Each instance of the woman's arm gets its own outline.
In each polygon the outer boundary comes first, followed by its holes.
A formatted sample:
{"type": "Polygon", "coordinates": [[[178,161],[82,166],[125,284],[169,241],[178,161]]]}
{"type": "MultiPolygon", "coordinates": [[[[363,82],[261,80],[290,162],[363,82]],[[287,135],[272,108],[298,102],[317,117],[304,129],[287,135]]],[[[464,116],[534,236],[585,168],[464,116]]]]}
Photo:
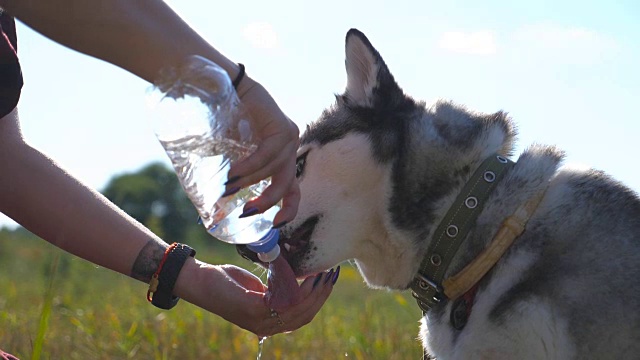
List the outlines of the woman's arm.
{"type": "Polygon", "coordinates": [[[221,54],[191,28],[164,2],[157,0],[113,0],[109,1],[75,0],[0,0],[0,6],[10,14],[37,31],[59,43],[82,53],[93,56],[123,68],[150,82],[154,81],[160,69],[178,64],[189,55],[197,54],[209,58],[227,71],[233,80],[239,71],[237,65],[221,54]]]}
{"type": "MultiPolygon", "coordinates": [[[[0,6],[25,23],[53,40],[78,51],[98,58],[123,68],[152,83],[162,68],[179,64],[188,56],[196,54],[206,57],[218,64],[234,79],[239,74],[239,67],[210,45],[160,0],[114,0],[110,1],[92,0],[0,0],[0,6]]],[[[239,178],[227,188],[248,186],[268,177],[272,177],[272,184],[256,199],[246,204],[245,209],[254,207],[263,212],[283,199],[281,209],[274,220],[275,225],[290,221],[295,217],[299,200],[299,190],[295,177],[295,160],[299,134],[297,126],[285,116],[266,89],[247,75],[240,83],[237,92],[251,114],[257,136],[260,140],[256,153],[231,167],[228,177],[239,178]]]]}
{"type": "MultiPolygon", "coordinates": [[[[24,141],[20,130],[17,111],[15,110],[0,120],[0,212],[4,213],[37,235],[64,250],[94,263],[147,283],[157,268],[166,248],[167,244],[95,191],[89,188],[66,172],[53,161],[24,141]]],[[[258,278],[242,269],[231,266],[213,266],[189,257],[175,283],[174,294],[197,306],[212,312],[241,327],[262,336],[294,330],[310,322],[331,293],[334,282],[305,280],[300,288],[302,300],[279,314],[285,324],[278,324],[264,301],[266,288],[258,278]]]]}
{"type": "MultiPolygon", "coordinates": [[[[100,194],[84,185],[24,140],[21,133],[16,110],[0,120],[0,210],[40,237],[67,251],[92,262],[147,283],[156,270],[168,244],[119,209],[100,194]]],[[[165,4],[157,0],[0,0],[0,7],[29,26],[53,40],[76,50],[116,65],[152,83],[161,68],[178,64],[189,55],[199,54],[217,63],[234,79],[239,67],[208,44],[165,4]]],[[[266,288],[255,276],[239,268],[227,266],[214,266],[188,258],[175,284],[174,294],[259,335],[266,335],[293,330],[311,321],[331,292],[333,282],[310,279],[301,284],[302,301],[279,313],[286,325],[279,325],[264,302],[266,288]]],[[[260,197],[247,204],[264,211],[284,197],[283,206],[273,222],[280,223],[294,218],[300,193],[295,178],[295,159],[298,137],[298,127],[284,115],[268,92],[258,83],[247,77],[239,84],[238,93],[252,115],[257,136],[261,140],[256,153],[231,167],[229,177],[239,178],[231,185],[243,187],[268,177],[274,181],[260,197]]]]}
{"type": "Polygon", "coordinates": [[[147,282],[155,270],[167,244],[110,202],[102,195],[84,185],[61,168],[52,160],[25,142],[21,135],[16,109],[0,120],[0,167],[2,171],[0,178],[0,211],[13,219],[40,237],[69,252],[94,263],[147,282]],[[148,247],[145,253],[140,252],[151,241],[155,246],[148,247]],[[145,257],[137,260],[139,254],[145,257]]]}

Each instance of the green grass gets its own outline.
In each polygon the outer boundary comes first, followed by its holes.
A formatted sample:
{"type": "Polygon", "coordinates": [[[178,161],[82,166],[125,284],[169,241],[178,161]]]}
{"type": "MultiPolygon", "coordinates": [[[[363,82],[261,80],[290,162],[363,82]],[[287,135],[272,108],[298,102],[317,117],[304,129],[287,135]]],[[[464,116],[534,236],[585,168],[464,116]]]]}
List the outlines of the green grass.
{"type": "MultiPolygon", "coordinates": [[[[162,311],[146,303],[146,285],[97,266],[63,252],[41,240],[0,231],[0,348],[24,359],[255,359],[258,351],[258,337],[183,301],[171,311],[162,311]]],[[[417,338],[420,311],[410,294],[371,290],[366,287],[357,271],[348,264],[343,264],[341,275],[329,300],[310,324],[290,334],[280,334],[267,339],[264,343],[262,359],[421,359],[421,348],[417,338]]],[[[231,263],[253,269],[252,265],[238,257],[231,247],[214,244],[209,246],[197,245],[199,259],[214,263],[231,263]]]]}
{"type": "Polygon", "coordinates": [[[60,252],[57,252],[51,266],[48,285],[44,298],[44,302],[42,306],[42,310],[39,323],[37,336],[34,345],[31,360],[38,360],[41,358],[45,337],[47,333],[49,319],[51,315],[53,304],[54,289],[53,287],[57,273],[57,269],[59,262],[60,252]]]}

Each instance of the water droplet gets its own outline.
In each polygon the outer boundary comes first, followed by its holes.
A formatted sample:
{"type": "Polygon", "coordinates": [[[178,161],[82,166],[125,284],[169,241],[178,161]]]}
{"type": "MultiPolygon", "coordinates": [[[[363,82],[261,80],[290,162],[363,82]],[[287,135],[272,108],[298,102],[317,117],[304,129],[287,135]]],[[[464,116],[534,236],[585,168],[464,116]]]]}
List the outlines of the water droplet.
{"type": "Polygon", "coordinates": [[[257,360],[261,360],[261,359],[263,348],[264,341],[268,338],[266,337],[260,337],[258,338],[259,342],[258,345],[258,349],[257,360]]]}

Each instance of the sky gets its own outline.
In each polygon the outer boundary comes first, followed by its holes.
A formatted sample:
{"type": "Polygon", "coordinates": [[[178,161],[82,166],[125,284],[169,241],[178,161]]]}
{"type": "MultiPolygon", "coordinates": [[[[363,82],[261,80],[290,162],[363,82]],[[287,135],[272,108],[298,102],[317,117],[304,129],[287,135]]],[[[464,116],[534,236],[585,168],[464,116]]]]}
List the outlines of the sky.
{"type": "MultiPolygon", "coordinates": [[[[640,99],[640,1],[495,1],[454,0],[386,1],[377,0],[269,1],[189,1],[166,1],[189,24],[227,57],[245,64],[249,74],[267,88],[286,114],[302,128],[334,102],[334,94],[342,93],[347,82],[344,66],[344,39],[349,28],[361,29],[381,54],[394,77],[407,94],[430,103],[442,97],[481,112],[507,111],[516,123],[519,131],[516,155],[533,143],[556,145],[567,152],[566,162],[602,169],[640,193],[640,165],[636,158],[640,144],[640,118],[635,111],[640,99]]],[[[169,163],[153,132],[146,100],[150,84],[119,68],[63,47],[18,22],[18,50],[25,81],[19,109],[24,138],[86,184],[101,191],[113,176],[135,171],[154,161],[169,163]]],[[[12,221],[0,214],[0,225],[16,226],[12,221]]]]}

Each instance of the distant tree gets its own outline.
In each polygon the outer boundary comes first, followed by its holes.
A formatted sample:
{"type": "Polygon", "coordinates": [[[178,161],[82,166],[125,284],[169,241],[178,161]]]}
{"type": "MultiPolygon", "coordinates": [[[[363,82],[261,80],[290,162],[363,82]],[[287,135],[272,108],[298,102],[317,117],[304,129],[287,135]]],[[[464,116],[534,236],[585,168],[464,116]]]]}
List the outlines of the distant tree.
{"type": "Polygon", "coordinates": [[[137,172],[120,175],[113,178],[107,185],[103,192],[107,198],[131,216],[168,241],[185,241],[189,229],[196,226],[197,213],[181,187],[174,172],[161,163],[153,163],[146,166],[137,172]]]}

